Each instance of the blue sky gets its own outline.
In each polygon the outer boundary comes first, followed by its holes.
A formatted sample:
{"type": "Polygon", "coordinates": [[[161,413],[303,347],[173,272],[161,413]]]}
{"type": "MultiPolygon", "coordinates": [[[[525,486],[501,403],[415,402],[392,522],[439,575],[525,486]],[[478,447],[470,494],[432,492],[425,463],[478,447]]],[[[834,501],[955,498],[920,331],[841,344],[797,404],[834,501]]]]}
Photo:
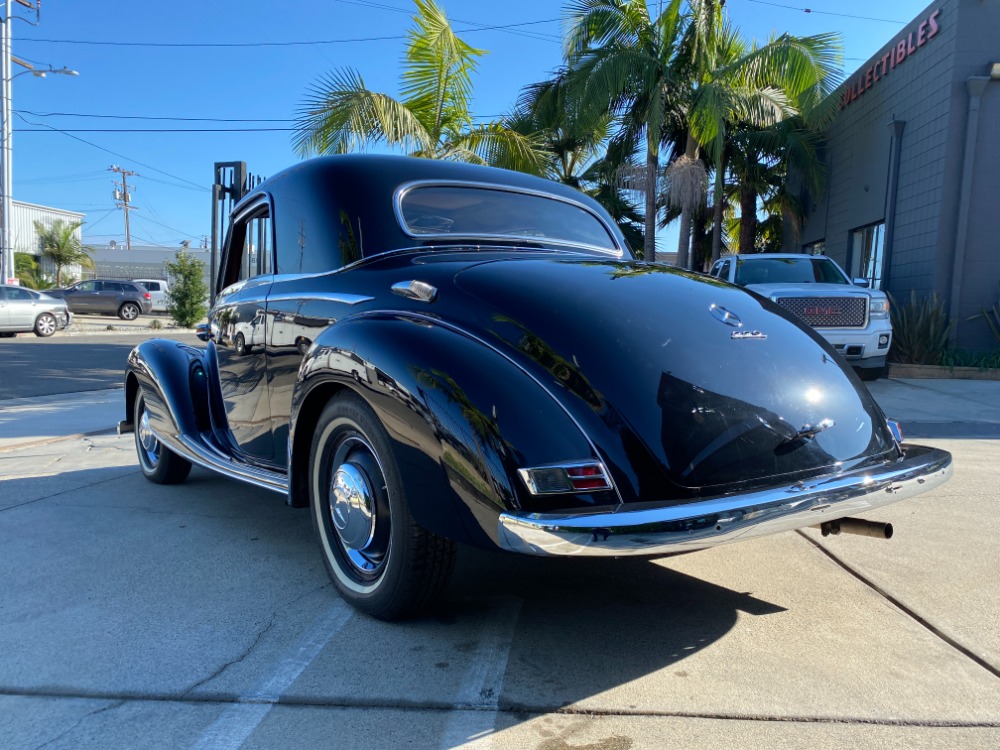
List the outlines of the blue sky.
{"type": "MultiPolygon", "coordinates": [[[[84,241],[96,246],[125,241],[122,211],[114,209],[112,164],[132,171],[132,243],[176,248],[185,239],[197,247],[210,230],[210,188],[214,161],[243,160],[254,174],[269,175],[297,161],[288,130],[306,90],[324,71],[354,66],[372,89],[397,95],[404,41],[415,5],[407,0],[331,0],[279,4],[262,0],[179,2],[45,0],[39,25],[13,22],[13,53],[37,67],[72,68],[80,75],[19,76],[13,84],[14,134],[14,199],[86,213],[84,241]],[[155,132],[151,130],[228,129],[232,132],[155,132]],[[349,38],[366,41],[319,43],[349,38]],[[148,132],[95,132],[128,129],[148,132]]],[[[561,3],[554,0],[439,0],[457,31],[473,46],[488,50],[475,77],[474,114],[486,118],[509,111],[523,85],[544,79],[561,63],[561,3]],[[505,30],[475,28],[523,23],[505,30]]],[[[901,0],[728,0],[727,11],[746,36],[764,39],[775,31],[806,35],[836,30],[843,35],[846,71],[853,71],[922,10],[926,3],[901,0]]],[[[672,249],[676,241],[667,230],[660,249],[672,249]]]]}

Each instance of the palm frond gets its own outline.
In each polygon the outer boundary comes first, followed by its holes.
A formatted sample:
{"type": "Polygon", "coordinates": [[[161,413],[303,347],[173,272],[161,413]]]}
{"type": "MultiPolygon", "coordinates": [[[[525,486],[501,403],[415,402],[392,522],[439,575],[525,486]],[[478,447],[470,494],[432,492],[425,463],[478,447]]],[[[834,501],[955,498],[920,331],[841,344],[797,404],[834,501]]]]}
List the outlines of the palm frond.
{"type": "Polygon", "coordinates": [[[539,175],[544,174],[547,164],[542,143],[538,137],[533,135],[524,135],[506,126],[503,122],[495,121],[473,127],[449,145],[452,151],[460,150],[476,154],[484,163],[494,166],[539,175]]]}
{"type": "Polygon", "coordinates": [[[330,72],[312,86],[297,116],[293,141],[294,149],[302,156],[327,153],[338,154],[361,150],[380,143],[402,147],[406,151],[434,151],[434,140],[418,116],[410,108],[386,94],[370,91],[359,74],[351,69],[330,72]]]}
{"type": "Polygon", "coordinates": [[[446,133],[459,131],[470,123],[469,113],[472,94],[471,74],[477,70],[477,59],[486,53],[469,45],[454,33],[443,11],[431,0],[415,0],[419,11],[414,18],[415,26],[409,31],[406,55],[407,66],[402,76],[402,98],[436,140],[446,133]]]}

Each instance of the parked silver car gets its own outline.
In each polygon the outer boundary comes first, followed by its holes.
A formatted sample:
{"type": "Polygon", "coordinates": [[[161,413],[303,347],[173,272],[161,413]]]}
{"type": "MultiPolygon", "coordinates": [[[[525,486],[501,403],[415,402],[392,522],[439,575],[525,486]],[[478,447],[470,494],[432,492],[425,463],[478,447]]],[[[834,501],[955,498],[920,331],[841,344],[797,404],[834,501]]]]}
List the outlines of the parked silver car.
{"type": "Polygon", "coordinates": [[[33,332],[40,337],[47,337],[69,326],[72,320],[72,316],[64,300],[51,297],[44,293],[12,285],[0,285],[0,336],[10,337],[20,332],[33,332]]]}

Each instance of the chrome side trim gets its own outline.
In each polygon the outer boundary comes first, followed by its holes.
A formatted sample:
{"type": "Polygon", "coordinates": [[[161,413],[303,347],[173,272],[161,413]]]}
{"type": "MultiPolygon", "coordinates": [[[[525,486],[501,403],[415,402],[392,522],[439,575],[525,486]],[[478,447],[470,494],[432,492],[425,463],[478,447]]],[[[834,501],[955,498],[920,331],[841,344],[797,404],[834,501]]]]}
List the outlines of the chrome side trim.
{"type": "MultiPolygon", "coordinates": [[[[319,301],[340,303],[350,305],[355,305],[374,300],[373,296],[333,292],[310,292],[308,293],[283,293],[268,295],[266,299],[268,303],[273,302],[319,301]]],[[[281,278],[287,278],[287,274],[281,278]]]]}
{"type": "Polygon", "coordinates": [[[506,550],[540,556],[588,556],[661,555],[687,552],[813,525],[864,512],[920,494],[943,484],[952,475],[952,457],[947,451],[916,445],[903,445],[904,457],[891,464],[741,495],[718,497],[681,505],[639,510],[625,510],[584,514],[549,514],[501,513],[498,524],[498,544],[506,550]]]}
{"type": "Polygon", "coordinates": [[[171,450],[192,463],[215,472],[220,473],[227,477],[248,483],[258,487],[288,495],[288,478],[286,474],[248,465],[234,459],[187,435],[178,435],[167,438],[152,430],[154,437],[171,450]]]}

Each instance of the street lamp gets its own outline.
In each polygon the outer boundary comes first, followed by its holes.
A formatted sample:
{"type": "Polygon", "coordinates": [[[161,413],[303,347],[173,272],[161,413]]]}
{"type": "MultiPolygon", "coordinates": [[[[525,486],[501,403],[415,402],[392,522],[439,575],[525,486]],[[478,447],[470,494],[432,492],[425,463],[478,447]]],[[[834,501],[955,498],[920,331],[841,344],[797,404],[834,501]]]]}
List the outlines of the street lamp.
{"type": "Polygon", "coordinates": [[[2,90],[0,90],[2,126],[0,126],[0,195],[0,283],[12,283],[15,271],[14,252],[11,237],[12,215],[12,109],[11,102],[12,92],[11,81],[19,76],[29,74],[43,79],[49,73],[75,76],[80,74],[76,71],[65,67],[57,69],[50,66],[42,69],[11,55],[10,44],[10,0],[7,0],[8,14],[3,23],[2,49],[0,53],[2,60],[2,90]],[[12,63],[17,63],[26,69],[19,73],[11,75],[12,63]]]}

